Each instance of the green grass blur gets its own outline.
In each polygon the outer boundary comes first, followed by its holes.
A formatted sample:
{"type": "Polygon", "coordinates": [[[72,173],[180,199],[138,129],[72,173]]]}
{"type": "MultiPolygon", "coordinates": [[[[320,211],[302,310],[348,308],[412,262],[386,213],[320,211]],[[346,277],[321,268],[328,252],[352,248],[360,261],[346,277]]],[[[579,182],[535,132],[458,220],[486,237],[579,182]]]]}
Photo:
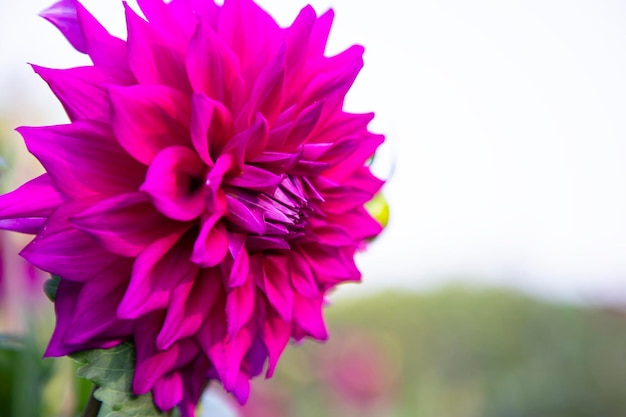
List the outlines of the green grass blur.
{"type": "MultiPolygon", "coordinates": [[[[253,393],[248,405],[238,411],[245,417],[616,417],[626,416],[626,315],[620,310],[585,307],[540,301],[511,291],[451,288],[433,294],[387,293],[360,299],[340,299],[326,309],[331,336],[327,344],[308,342],[287,348],[273,379],[267,381],[260,378],[253,383],[253,393]]],[[[20,340],[0,339],[0,417],[72,417],[77,415],[90,387],[72,375],[76,367],[69,359],[40,360],[43,346],[33,337],[20,340]]]]}
{"type": "Polygon", "coordinates": [[[331,340],[322,345],[308,343],[298,348],[288,348],[273,380],[256,383],[247,417],[290,416],[461,417],[626,417],[626,316],[619,311],[587,308],[544,302],[508,291],[490,290],[471,290],[456,288],[429,295],[389,293],[352,301],[343,300],[328,308],[327,315],[331,330],[331,340]]]}

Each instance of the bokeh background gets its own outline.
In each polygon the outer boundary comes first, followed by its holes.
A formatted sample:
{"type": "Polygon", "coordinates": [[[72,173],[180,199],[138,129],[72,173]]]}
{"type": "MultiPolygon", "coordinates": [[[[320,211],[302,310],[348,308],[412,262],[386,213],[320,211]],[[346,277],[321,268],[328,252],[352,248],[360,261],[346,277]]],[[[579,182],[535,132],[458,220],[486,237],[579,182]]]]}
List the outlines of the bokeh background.
{"type": "MultiPolygon", "coordinates": [[[[310,343],[288,349],[273,381],[257,381],[249,407],[221,410],[223,416],[500,416],[626,416],[626,57],[626,3],[619,0],[387,0],[257,0],[283,26],[289,25],[303,6],[310,2],[319,14],[333,7],[336,16],[327,53],[334,54],[356,43],[366,46],[365,66],[347,99],[348,111],[377,113],[371,128],[388,136],[375,161],[376,173],[390,180],[383,190],[392,210],[388,228],[358,259],[364,283],[342,287],[332,297],[327,311],[332,340],[324,345],[310,343]]],[[[90,388],[73,378],[74,364],[70,361],[39,360],[53,323],[50,304],[40,292],[45,275],[25,265],[15,254],[26,241],[23,236],[1,234],[2,274],[0,289],[0,347],[0,416],[73,416],[90,388]]],[[[0,185],[5,192],[42,171],[13,130],[16,126],[65,123],[62,108],[26,63],[59,68],[89,64],[37,13],[51,4],[50,0],[0,0],[0,152],[4,159],[0,185]]],[[[125,36],[121,1],[115,0],[83,0],[83,4],[115,34],[125,36]]],[[[205,401],[223,401],[227,401],[216,388],[205,401]]]]}

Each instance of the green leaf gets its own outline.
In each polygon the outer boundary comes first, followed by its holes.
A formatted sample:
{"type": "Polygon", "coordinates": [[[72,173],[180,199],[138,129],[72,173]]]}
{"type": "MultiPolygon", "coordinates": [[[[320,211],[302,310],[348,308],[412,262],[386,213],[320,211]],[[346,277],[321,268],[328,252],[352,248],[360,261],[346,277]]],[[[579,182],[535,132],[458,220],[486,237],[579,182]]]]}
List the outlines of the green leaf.
{"type": "Polygon", "coordinates": [[[50,300],[50,301],[54,302],[56,298],[56,294],[61,278],[57,276],[53,275],[52,276],[52,277],[45,282],[44,285],[44,291],[46,295],[50,300]]]}
{"type": "Polygon", "coordinates": [[[132,384],[135,362],[135,349],[131,343],[127,342],[110,349],[99,349],[80,352],[70,355],[76,361],[83,364],[77,371],[77,375],[87,379],[99,387],[94,393],[94,397],[104,404],[98,417],[144,417],[167,416],[168,414],[161,412],[154,404],[151,393],[137,396],[132,393],[132,384]]]}

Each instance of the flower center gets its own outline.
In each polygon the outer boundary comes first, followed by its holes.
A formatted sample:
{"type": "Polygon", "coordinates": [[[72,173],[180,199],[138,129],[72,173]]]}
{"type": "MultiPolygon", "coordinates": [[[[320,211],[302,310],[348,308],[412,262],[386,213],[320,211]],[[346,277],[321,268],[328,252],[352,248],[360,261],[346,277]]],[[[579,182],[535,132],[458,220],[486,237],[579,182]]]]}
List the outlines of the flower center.
{"type": "Polygon", "coordinates": [[[310,184],[305,178],[294,176],[285,176],[272,194],[261,192],[255,192],[234,187],[224,187],[228,205],[228,211],[226,219],[228,229],[234,232],[245,233],[247,237],[247,250],[252,251],[275,249],[290,249],[293,241],[306,236],[309,218],[317,213],[315,205],[320,200],[316,195],[311,199],[310,184]]]}

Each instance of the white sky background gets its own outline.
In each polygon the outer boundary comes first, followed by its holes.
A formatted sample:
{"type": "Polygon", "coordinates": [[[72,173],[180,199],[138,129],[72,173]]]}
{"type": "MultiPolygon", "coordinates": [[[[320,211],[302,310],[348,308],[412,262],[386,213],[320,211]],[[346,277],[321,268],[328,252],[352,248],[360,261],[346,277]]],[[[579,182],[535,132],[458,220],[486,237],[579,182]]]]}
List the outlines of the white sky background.
{"type": "MultiPolygon", "coordinates": [[[[334,54],[357,42],[366,47],[365,66],[348,98],[347,110],[377,113],[371,129],[388,135],[389,149],[395,150],[395,173],[385,189],[393,214],[388,230],[358,259],[365,279],[360,292],[390,287],[425,289],[456,281],[520,287],[539,294],[573,300],[626,300],[626,3],[615,0],[386,0],[311,0],[319,14],[331,7],[337,12],[328,50],[334,54]]],[[[39,81],[25,62],[54,67],[67,67],[87,63],[37,13],[52,3],[46,0],[0,0],[0,114],[9,115],[13,124],[63,123],[64,115],[43,82],[39,81]]],[[[124,35],[121,3],[116,0],[84,0],[84,4],[116,34],[124,35]]],[[[284,26],[290,24],[306,0],[258,0],[284,26]]],[[[19,145],[19,136],[10,134],[19,145]]]]}

